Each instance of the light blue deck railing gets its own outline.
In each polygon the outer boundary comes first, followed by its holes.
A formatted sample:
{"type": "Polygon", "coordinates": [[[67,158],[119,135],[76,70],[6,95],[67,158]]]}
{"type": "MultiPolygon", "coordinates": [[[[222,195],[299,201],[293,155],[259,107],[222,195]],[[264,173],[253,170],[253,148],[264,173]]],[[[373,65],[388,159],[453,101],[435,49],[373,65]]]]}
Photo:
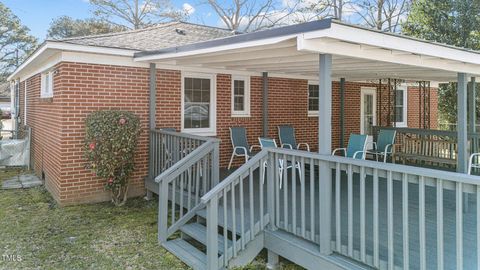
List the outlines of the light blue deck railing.
{"type": "Polygon", "coordinates": [[[314,153],[281,149],[265,149],[202,197],[201,202],[207,206],[207,257],[209,270],[227,266],[228,260],[239,252],[263,230],[282,230],[316,244],[324,255],[337,253],[364,264],[381,269],[403,269],[407,268],[422,269],[476,269],[480,259],[480,214],[480,183],[477,177],[461,174],[408,166],[319,155],[314,153]],[[219,255],[217,238],[219,225],[234,230],[234,235],[240,235],[240,239],[228,239],[225,233],[223,257],[219,255]],[[300,170],[278,170],[280,162],[298,166],[300,170]],[[283,186],[280,188],[280,174],[283,174],[283,186]],[[267,174],[266,181],[262,181],[266,169],[267,174]],[[463,203],[469,193],[470,201],[463,203]],[[239,211],[241,220],[235,220],[239,211]],[[258,185],[258,192],[252,187],[258,185]],[[466,209],[464,205],[473,205],[466,209]]]}

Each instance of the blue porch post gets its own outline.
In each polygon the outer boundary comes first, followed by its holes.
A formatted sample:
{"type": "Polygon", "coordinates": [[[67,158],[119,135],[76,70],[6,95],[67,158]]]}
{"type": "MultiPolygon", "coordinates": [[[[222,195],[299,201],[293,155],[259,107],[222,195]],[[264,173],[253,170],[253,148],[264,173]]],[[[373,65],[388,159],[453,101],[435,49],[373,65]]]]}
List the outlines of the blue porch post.
{"type": "MultiPolygon", "coordinates": [[[[151,62],[149,70],[149,131],[156,129],[156,65],[151,62]]],[[[156,176],[154,176],[152,171],[154,166],[152,157],[153,155],[153,149],[154,145],[152,141],[152,132],[149,132],[149,159],[148,178],[152,180],[156,176]]],[[[151,199],[153,194],[151,190],[147,190],[146,199],[151,199]]]]}
{"type": "Polygon", "coordinates": [[[467,171],[468,152],[467,145],[468,147],[467,130],[467,75],[464,73],[458,73],[457,86],[457,127],[458,149],[457,168],[457,172],[466,173],[467,171]]]}
{"type": "Polygon", "coordinates": [[[264,137],[268,137],[268,72],[263,72],[262,75],[262,101],[263,99],[262,108],[262,136],[264,137]]]}
{"type": "MultiPolygon", "coordinates": [[[[328,54],[319,54],[319,107],[318,132],[319,154],[326,155],[330,155],[332,150],[331,141],[332,128],[331,124],[332,92],[332,82],[331,78],[332,62],[332,55],[328,54]]],[[[327,162],[320,162],[319,169],[322,176],[319,180],[319,184],[321,187],[319,194],[319,205],[320,229],[320,253],[327,255],[332,253],[330,246],[331,234],[332,180],[332,172],[327,162]]]]}

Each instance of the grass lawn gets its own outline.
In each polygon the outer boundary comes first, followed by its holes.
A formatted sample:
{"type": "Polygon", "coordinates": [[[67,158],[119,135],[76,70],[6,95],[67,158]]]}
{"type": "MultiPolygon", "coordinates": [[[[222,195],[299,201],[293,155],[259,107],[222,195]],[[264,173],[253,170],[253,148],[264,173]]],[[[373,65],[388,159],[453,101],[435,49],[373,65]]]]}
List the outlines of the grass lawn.
{"type": "MultiPolygon", "coordinates": [[[[146,201],[140,198],[132,199],[123,207],[115,207],[108,203],[63,207],[59,207],[43,187],[23,190],[0,190],[0,269],[184,269],[188,267],[174,256],[157,244],[157,204],[156,200],[146,201]],[[19,261],[8,260],[7,255],[14,255],[19,261]]],[[[264,269],[266,254],[262,253],[253,263],[243,269],[264,269]]],[[[15,170],[8,172],[0,172],[0,182],[15,174],[15,170]]],[[[282,269],[294,269],[292,265],[284,263],[282,269]]]]}

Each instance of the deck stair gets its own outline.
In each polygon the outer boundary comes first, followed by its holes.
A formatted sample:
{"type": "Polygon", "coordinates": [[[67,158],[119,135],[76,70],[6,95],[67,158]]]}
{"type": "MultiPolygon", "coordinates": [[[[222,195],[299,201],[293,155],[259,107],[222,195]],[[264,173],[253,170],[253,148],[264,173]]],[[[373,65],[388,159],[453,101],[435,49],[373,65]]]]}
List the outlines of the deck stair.
{"type": "MultiPolygon", "coordinates": [[[[361,260],[355,257],[354,247],[350,242],[350,255],[337,247],[347,244],[341,241],[332,243],[333,238],[327,226],[322,227],[318,219],[321,215],[321,210],[325,212],[330,190],[317,188],[321,185],[315,183],[315,176],[335,168],[339,171],[342,160],[330,157],[321,157],[315,154],[291,152],[281,149],[264,149],[220,182],[219,175],[219,141],[214,139],[192,138],[188,135],[160,131],[153,140],[165,150],[151,156],[152,164],[157,164],[155,159],[160,159],[159,165],[149,172],[150,180],[146,188],[159,195],[158,224],[158,240],[161,245],[191,268],[215,270],[247,265],[264,249],[268,249],[268,262],[275,266],[281,256],[308,269],[366,269],[372,264],[367,260],[361,260]],[[280,158],[303,169],[278,171],[280,158]],[[284,184],[280,189],[280,174],[283,174],[284,184]]],[[[346,164],[347,169],[351,171],[353,166],[346,164]]],[[[324,215],[320,221],[327,222],[324,215]]],[[[355,170],[348,174],[353,177],[355,170]]]]}
{"type": "MultiPolygon", "coordinates": [[[[190,221],[179,228],[180,235],[176,234],[177,238],[170,239],[163,243],[162,246],[180,259],[191,268],[196,269],[207,269],[207,254],[206,256],[207,241],[206,212],[204,208],[197,211],[197,213],[190,221]]],[[[244,235],[245,239],[242,239],[240,233],[242,229],[240,224],[235,224],[235,227],[232,226],[233,220],[231,215],[227,220],[227,226],[224,226],[223,222],[219,222],[218,227],[218,258],[220,263],[218,269],[221,269],[223,264],[231,259],[242,257],[242,264],[252,261],[263,247],[259,249],[258,245],[248,246],[248,243],[252,241],[250,226],[244,226],[244,235]],[[236,245],[235,252],[233,248],[233,239],[235,239],[236,245]],[[225,260],[225,251],[227,254],[227,260],[225,260]],[[242,251],[242,244],[246,247],[242,251]],[[227,247],[224,246],[226,241],[227,247]],[[227,236],[225,239],[225,233],[227,236]]],[[[259,223],[252,227],[257,234],[261,228],[259,223]]],[[[223,206],[219,206],[219,212],[223,212],[223,206]]],[[[245,216],[249,216],[248,210],[244,212],[245,216]]],[[[268,215],[264,217],[266,223],[268,219],[268,215]]],[[[261,239],[263,245],[263,235],[260,235],[261,239]]],[[[235,218],[240,219],[238,215],[235,218]]],[[[247,223],[250,221],[246,219],[247,223]]]]}

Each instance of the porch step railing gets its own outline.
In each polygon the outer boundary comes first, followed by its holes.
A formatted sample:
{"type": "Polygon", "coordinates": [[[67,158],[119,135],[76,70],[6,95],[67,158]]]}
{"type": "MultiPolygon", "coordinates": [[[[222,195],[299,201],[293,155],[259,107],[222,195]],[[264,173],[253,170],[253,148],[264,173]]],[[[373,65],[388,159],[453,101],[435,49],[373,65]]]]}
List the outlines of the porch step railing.
{"type": "Polygon", "coordinates": [[[166,131],[157,131],[154,136],[155,144],[165,153],[154,153],[154,161],[157,160],[158,164],[152,169],[151,173],[156,173],[157,170],[163,171],[155,178],[155,182],[159,184],[159,191],[158,237],[160,243],[166,242],[168,238],[180,229],[180,227],[190,221],[203,206],[201,203],[200,198],[219,183],[219,140],[214,138],[200,137],[193,136],[181,133],[166,131]],[[164,170],[163,167],[169,167],[164,170]]]}
{"type": "Polygon", "coordinates": [[[273,211],[273,205],[265,202],[273,202],[273,178],[264,179],[268,164],[268,152],[263,150],[234,172],[211,190],[201,198],[202,204],[206,205],[207,239],[207,269],[222,269],[228,266],[229,260],[238,256],[238,254],[245,250],[248,244],[256,238],[259,233],[263,231],[270,222],[268,213],[273,211]],[[225,250],[219,250],[220,245],[225,250]],[[218,226],[222,227],[219,233],[218,226]],[[217,254],[223,254],[220,258],[217,254]],[[220,232],[221,237],[217,238],[220,232]]]}
{"type": "Polygon", "coordinates": [[[157,177],[163,172],[184,158],[190,153],[203,144],[214,139],[211,138],[199,136],[161,129],[150,130],[151,147],[149,154],[150,158],[149,171],[149,175],[153,178],[157,177]]]}

